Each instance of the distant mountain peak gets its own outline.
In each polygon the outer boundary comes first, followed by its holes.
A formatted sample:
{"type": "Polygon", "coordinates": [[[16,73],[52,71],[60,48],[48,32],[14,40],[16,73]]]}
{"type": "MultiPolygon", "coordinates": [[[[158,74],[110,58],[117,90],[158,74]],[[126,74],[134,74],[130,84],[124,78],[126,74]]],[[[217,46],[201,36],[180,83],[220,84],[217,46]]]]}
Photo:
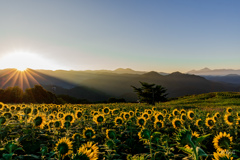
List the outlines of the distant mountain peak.
{"type": "Polygon", "coordinates": [[[123,72],[130,71],[135,71],[130,68],[124,68],[126,69],[122,68],[118,68],[115,70],[113,71],[119,71],[117,72],[121,71],[125,71],[123,72]]]}
{"type": "Polygon", "coordinates": [[[204,72],[210,71],[212,70],[206,67],[200,70],[201,71],[206,71],[204,72]]]}
{"type": "Polygon", "coordinates": [[[143,76],[152,77],[156,77],[163,76],[157,72],[153,71],[149,71],[151,72],[148,72],[144,74],[143,75],[143,76]]]}

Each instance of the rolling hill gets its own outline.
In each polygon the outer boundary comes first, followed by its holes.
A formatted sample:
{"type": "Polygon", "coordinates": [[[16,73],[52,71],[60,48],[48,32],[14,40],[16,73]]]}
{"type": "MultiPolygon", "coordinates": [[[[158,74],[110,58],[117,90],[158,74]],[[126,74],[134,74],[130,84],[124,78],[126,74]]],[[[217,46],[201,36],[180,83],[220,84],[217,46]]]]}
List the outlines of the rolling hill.
{"type": "MultiPolygon", "coordinates": [[[[84,99],[88,99],[94,102],[97,101],[102,101],[106,100],[111,97],[119,98],[123,98],[127,100],[133,102],[137,100],[137,96],[133,89],[131,86],[141,87],[139,81],[158,84],[166,88],[168,93],[168,97],[177,97],[187,95],[206,93],[212,92],[231,91],[239,91],[239,85],[233,84],[226,84],[228,83],[210,81],[203,77],[195,75],[185,74],[178,72],[174,72],[170,74],[163,75],[153,71],[141,73],[128,69],[127,70],[128,73],[124,73],[127,69],[120,69],[110,72],[101,70],[99,71],[71,71],[59,70],[55,71],[47,70],[35,70],[29,69],[29,74],[31,75],[28,79],[28,83],[22,86],[25,90],[28,86],[32,87],[36,84],[40,84],[46,89],[53,92],[58,95],[63,94],[69,95],[78,98],[84,99]]],[[[11,77],[9,73],[13,73],[15,70],[0,70],[0,80],[2,83],[2,89],[13,85],[21,85],[21,80],[15,80],[14,76],[11,77]],[[8,83],[5,83],[7,79],[8,83]]]]}

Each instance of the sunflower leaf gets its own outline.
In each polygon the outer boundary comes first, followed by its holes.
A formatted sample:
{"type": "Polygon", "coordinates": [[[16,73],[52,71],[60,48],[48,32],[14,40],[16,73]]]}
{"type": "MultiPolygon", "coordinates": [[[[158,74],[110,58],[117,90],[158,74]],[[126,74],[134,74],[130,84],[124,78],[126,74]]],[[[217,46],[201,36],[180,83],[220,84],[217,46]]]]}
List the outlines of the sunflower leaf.
{"type": "Polygon", "coordinates": [[[209,136],[212,134],[206,134],[208,135],[204,135],[202,136],[197,138],[196,143],[200,143],[204,140],[209,136]]]}
{"type": "Polygon", "coordinates": [[[188,154],[191,155],[193,154],[193,152],[192,148],[178,147],[177,148],[179,149],[183,151],[183,152],[188,154]]]}

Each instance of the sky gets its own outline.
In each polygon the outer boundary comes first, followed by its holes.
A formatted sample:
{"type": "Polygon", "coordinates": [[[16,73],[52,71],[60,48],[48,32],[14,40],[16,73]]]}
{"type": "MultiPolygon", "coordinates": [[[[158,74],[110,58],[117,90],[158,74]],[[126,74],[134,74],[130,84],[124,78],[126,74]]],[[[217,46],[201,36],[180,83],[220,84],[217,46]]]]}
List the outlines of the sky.
{"type": "Polygon", "coordinates": [[[119,68],[130,68],[141,71],[150,71],[173,72],[177,71],[186,72],[195,69],[201,69],[205,67],[212,69],[240,69],[240,17],[240,1],[236,0],[150,0],[93,0],[89,1],[69,0],[43,0],[39,1],[27,0],[0,0],[0,68],[18,67],[24,64],[24,67],[36,69],[50,69],[55,70],[59,69],[72,70],[95,70],[106,69],[113,70],[119,68]]]}

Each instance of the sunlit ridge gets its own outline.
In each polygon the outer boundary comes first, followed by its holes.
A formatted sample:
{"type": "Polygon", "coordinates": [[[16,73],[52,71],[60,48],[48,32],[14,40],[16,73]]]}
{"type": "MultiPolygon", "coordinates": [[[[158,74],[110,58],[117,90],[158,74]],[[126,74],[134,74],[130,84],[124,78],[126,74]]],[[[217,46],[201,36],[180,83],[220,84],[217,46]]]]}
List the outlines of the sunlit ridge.
{"type": "Polygon", "coordinates": [[[7,71],[0,76],[0,86],[1,88],[10,87],[18,86],[22,89],[24,90],[24,89],[33,87],[33,85],[39,85],[39,82],[36,80],[39,79],[46,80],[43,77],[33,70],[27,68],[27,69],[20,71],[22,70],[16,69],[11,69],[8,71],[7,71]]]}

